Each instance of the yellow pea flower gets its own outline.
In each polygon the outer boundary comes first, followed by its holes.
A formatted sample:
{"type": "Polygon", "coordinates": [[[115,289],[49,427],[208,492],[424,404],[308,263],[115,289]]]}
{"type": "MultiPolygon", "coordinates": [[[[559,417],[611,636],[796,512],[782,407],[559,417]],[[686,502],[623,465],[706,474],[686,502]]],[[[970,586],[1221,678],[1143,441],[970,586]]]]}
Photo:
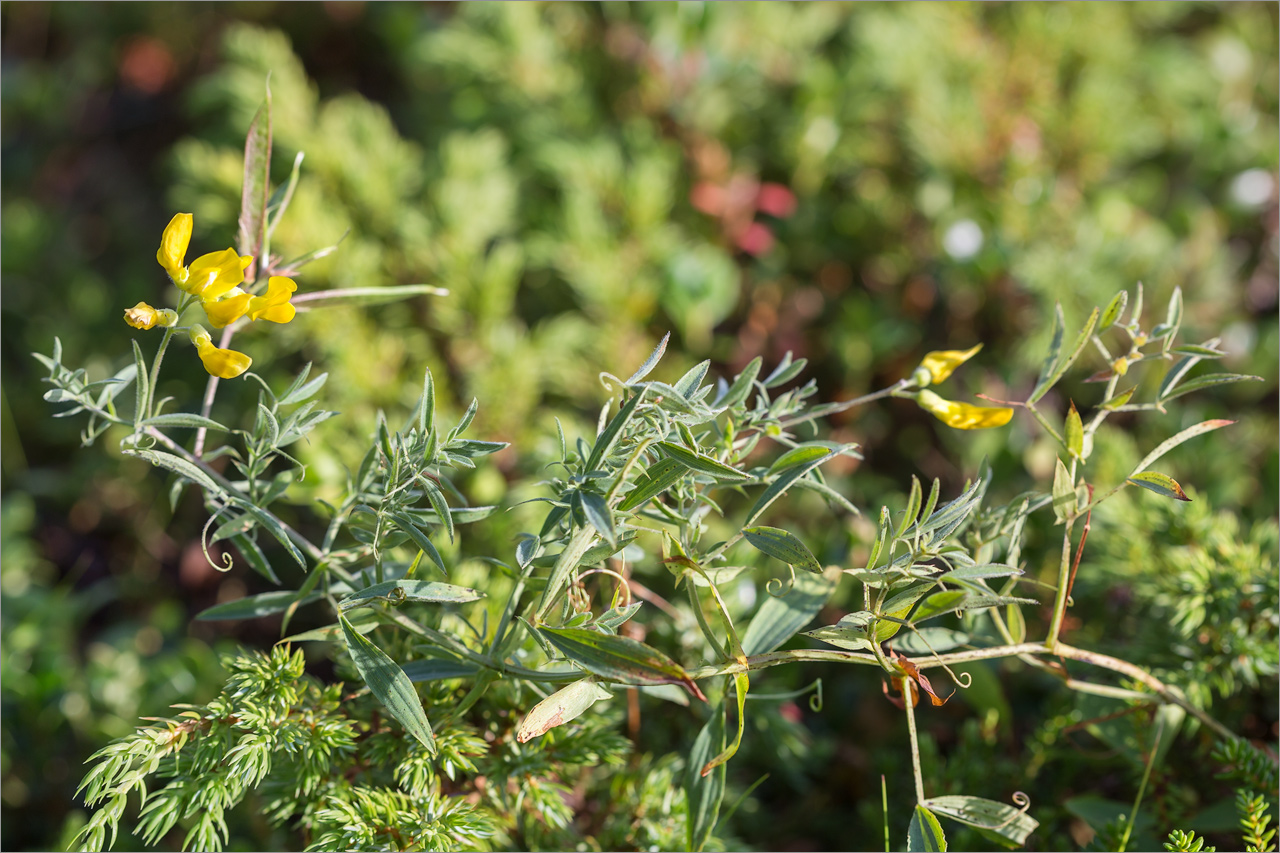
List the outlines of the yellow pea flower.
{"type": "Polygon", "coordinates": [[[297,289],[296,283],[291,278],[280,276],[271,276],[268,281],[268,287],[266,295],[249,299],[247,313],[251,320],[264,320],[281,324],[290,322],[296,314],[296,309],[290,302],[292,295],[297,289]]]}
{"type": "Polygon", "coordinates": [[[916,397],[918,405],[952,428],[970,430],[1000,427],[1009,423],[1013,414],[1013,408],[997,407],[982,407],[946,400],[929,390],[921,390],[916,397]]]}
{"type": "Polygon", "coordinates": [[[229,248],[219,252],[206,254],[193,261],[187,271],[187,279],[178,286],[187,292],[198,295],[204,303],[219,300],[244,281],[244,271],[253,260],[252,256],[238,256],[234,249],[229,248]]]}
{"type": "Polygon", "coordinates": [[[134,328],[147,331],[157,325],[164,327],[173,326],[177,320],[177,313],[171,309],[156,309],[145,302],[139,302],[133,308],[125,309],[124,316],[125,322],[134,328]]]}
{"type": "Polygon", "coordinates": [[[193,215],[188,213],[178,213],[171,220],[164,230],[160,247],[157,253],[157,260],[175,283],[181,286],[187,280],[187,271],[184,264],[186,252],[191,238],[193,226],[193,215]]]}
{"type": "Polygon", "coordinates": [[[250,295],[242,290],[238,286],[233,288],[223,299],[209,301],[203,301],[202,305],[209,320],[215,328],[222,328],[236,321],[247,312],[251,299],[250,295]]]}
{"type": "Polygon", "coordinates": [[[232,379],[241,375],[252,363],[252,359],[245,354],[227,349],[220,349],[214,345],[208,332],[202,326],[196,325],[191,328],[190,337],[207,372],[224,379],[232,379]]]}
{"type": "Polygon", "coordinates": [[[954,350],[944,351],[933,351],[926,355],[913,375],[913,379],[920,388],[931,384],[941,383],[950,376],[955,369],[975,355],[984,345],[980,343],[965,351],[954,350]]]}

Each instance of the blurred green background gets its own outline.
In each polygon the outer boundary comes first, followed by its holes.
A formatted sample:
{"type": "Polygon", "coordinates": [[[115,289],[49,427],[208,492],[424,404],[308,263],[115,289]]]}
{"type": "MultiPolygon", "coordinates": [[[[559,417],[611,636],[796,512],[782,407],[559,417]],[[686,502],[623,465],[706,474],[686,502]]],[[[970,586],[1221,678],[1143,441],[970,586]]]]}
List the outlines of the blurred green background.
{"type": "MultiPolygon", "coordinates": [[[[1199,559],[1218,591],[1202,620],[1227,619],[1244,587],[1260,583],[1252,638],[1274,636],[1277,487],[1277,4],[373,4],[2,4],[2,323],[3,655],[3,849],[63,846],[83,818],[71,797],[90,752],[175,702],[206,701],[222,683],[215,654],[235,642],[269,644],[275,624],[190,623],[191,613],[262,587],[247,571],[213,572],[198,550],[203,510],[191,497],[170,513],[162,478],[120,455],[110,434],[92,450],[78,449],[80,423],[51,419],[34,358],[60,336],[69,363],[102,376],[124,364],[133,332],[120,321],[123,307],[165,298],[154,247],[175,210],[196,214],[192,256],[233,243],[244,135],[269,78],[275,106],[275,180],[305,151],[301,186],[274,243],[287,258],[343,240],[339,250],[298,275],[300,290],[428,282],[452,295],[358,311],[312,312],[272,334],[241,338],[263,376],[280,383],[309,360],[330,374],[324,406],[340,411],[301,452],[314,485],[357,460],[379,409],[401,416],[414,402],[428,365],[453,412],[480,398],[474,436],[516,443],[465,483],[478,501],[508,500],[508,487],[537,478],[555,443],[554,418],[586,433],[605,397],[598,372],[629,374],[666,330],[674,332],[663,379],[706,357],[730,375],[753,357],[805,356],[824,401],[875,391],[908,373],[928,349],[987,346],[952,382],[950,396],[1026,397],[1059,299],[1071,324],[1141,279],[1156,324],[1175,285],[1185,292],[1187,341],[1222,334],[1226,369],[1264,378],[1193,397],[1165,416],[1115,418],[1100,437],[1096,479],[1109,483],[1161,438],[1209,416],[1241,421],[1169,456],[1167,468],[1197,501],[1184,511],[1125,493],[1096,518],[1069,629],[1193,684],[1237,732],[1276,744],[1275,667],[1231,678],[1232,643],[1215,635],[1185,654],[1162,641],[1185,590],[1165,581],[1199,559]]],[[[895,717],[872,680],[817,668],[794,675],[794,686],[825,676],[826,710],[779,713],[732,768],[738,789],[773,771],[735,818],[733,839],[767,849],[864,849],[879,845],[879,773],[907,786],[895,717]]],[[[1067,850],[1089,840],[1089,794],[1123,801],[1134,792],[1134,753],[1098,729],[1069,734],[1091,716],[1049,683],[989,666],[986,688],[934,715],[925,750],[939,780],[1002,779],[1036,792],[1042,847],[1067,850]]],[[[889,400],[835,419],[835,438],[862,443],[867,460],[835,480],[873,518],[882,502],[898,508],[911,475],[941,478],[948,494],[989,455],[1003,499],[1052,474],[1053,453],[1027,421],[991,433],[951,433],[906,401],[889,400]]],[[[1217,795],[1171,757],[1156,826],[1207,811],[1217,795]]],[[[867,536],[864,521],[808,520],[810,538],[835,563],[867,536]]],[[[195,407],[205,376],[187,348],[176,349],[160,392],[195,407]]],[[[467,542],[474,554],[506,552],[514,526],[497,525],[467,542]]],[[[1096,404],[1100,388],[1074,378],[1050,408],[1096,404]]],[[[244,383],[224,388],[226,417],[254,394],[244,383]]],[[[662,731],[643,750],[680,742],[662,731]]]]}

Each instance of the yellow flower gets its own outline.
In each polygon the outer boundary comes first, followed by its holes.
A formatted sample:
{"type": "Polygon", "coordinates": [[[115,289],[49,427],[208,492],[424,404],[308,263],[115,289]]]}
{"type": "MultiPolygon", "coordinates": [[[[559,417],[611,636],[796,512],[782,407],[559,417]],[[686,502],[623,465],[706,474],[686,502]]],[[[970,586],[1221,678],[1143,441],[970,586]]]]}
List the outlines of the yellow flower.
{"type": "Polygon", "coordinates": [[[234,249],[229,248],[220,252],[206,254],[193,261],[187,271],[187,279],[178,286],[187,292],[199,296],[203,302],[211,302],[220,299],[244,281],[244,271],[253,260],[252,256],[238,256],[234,249]]]}
{"type": "Polygon", "coordinates": [[[251,300],[250,295],[236,286],[223,299],[212,301],[203,301],[202,306],[213,327],[222,328],[234,322],[246,313],[251,300]]]}
{"type": "Polygon", "coordinates": [[[927,354],[912,377],[920,388],[931,384],[941,383],[950,376],[955,369],[975,355],[983,347],[981,343],[965,351],[954,350],[946,351],[934,351],[927,354]]]}
{"type": "Polygon", "coordinates": [[[267,293],[261,297],[254,297],[249,301],[247,312],[251,320],[264,320],[281,324],[290,322],[296,314],[296,310],[290,302],[291,297],[298,287],[291,278],[280,276],[271,276],[268,281],[267,293]]]}
{"type": "Polygon", "coordinates": [[[921,390],[916,397],[918,405],[952,428],[969,430],[999,427],[1008,424],[1013,414],[1013,408],[997,407],[982,407],[946,400],[929,390],[921,390]]]}
{"type": "Polygon", "coordinates": [[[160,247],[157,253],[157,260],[174,282],[180,286],[186,281],[187,271],[184,266],[185,255],[191,238],[193,226],[193,215],[188,213],[178,213],[171,220],[164,230],[160,247]]]}
{"type": "Polygon", "coordinates": [[[231,350],[218,348],[214,345],[208,332],[202,326],[194,325],[190,332],[190,339],[195,346],[206,370],[211,374],[224,379],[232,379],[241,375],[252,363],[252,359],[245,354],[231,350]]]}

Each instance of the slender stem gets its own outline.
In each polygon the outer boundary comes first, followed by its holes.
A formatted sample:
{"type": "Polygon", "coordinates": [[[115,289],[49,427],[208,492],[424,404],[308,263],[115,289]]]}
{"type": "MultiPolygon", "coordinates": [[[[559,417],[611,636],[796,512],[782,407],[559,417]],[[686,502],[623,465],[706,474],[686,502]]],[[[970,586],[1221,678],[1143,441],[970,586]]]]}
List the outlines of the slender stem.
{"type": "Polygon", "coordinates": [[[1035,404],[1027,403],[1023,406],[1030,411],[1043,428],[1060,444],[1065,448],[1066,442],[1056,429],[1051,425],[1034,405],[1035,404]]]}
{"type": "Polygon", "coordinates": [[[1058,575],[1057,590],[1052,618],[1045,643],[1046,647],[1050,652],[1054,651],[1065,615],[1069,582],[1071,547],[1071,530],[1075,519],[1069,519],[1064,527],[1062,551],[1058,575]]]}
{"type": "Polygon", "coordinates": [[[910,678],[904,676],[899,680],[904,701],[911,749],[912,763],[918,804],[922,804],[925,798],[916,725],[914,711],[914,695],[910,678]]]}
{"type": "Polygon", "coordinates": [[[148,388],[148,396],[143,411],[145,419],[151,417],[153,404],[155,399],[155,390],[159,375],[160,367],[169,343],[174,333],[174,327],[166,327],[165,331],[153,361],[148,388]]]}
{"type": "Polygon", "coordinates": [[[1119,853],[1124,853],[1127,847],[1146,788],[1154,765],[1163,731],[1163,719],[1158,719],[1154,741],[1135,800],[1133,808],[1126,824],[1124,832],[1118,846],[1119,853]]]}
{"type": "Polygon", "coordinates": [[[842,412],[866,403],[890,396],[894,393],[908,387],[911,383],[909,379],[903,379],[891,386],[863,396],[846,401],[819,406],[815,407],[808,412],[780,422],[779,427],[785,428],[842,412]]]}

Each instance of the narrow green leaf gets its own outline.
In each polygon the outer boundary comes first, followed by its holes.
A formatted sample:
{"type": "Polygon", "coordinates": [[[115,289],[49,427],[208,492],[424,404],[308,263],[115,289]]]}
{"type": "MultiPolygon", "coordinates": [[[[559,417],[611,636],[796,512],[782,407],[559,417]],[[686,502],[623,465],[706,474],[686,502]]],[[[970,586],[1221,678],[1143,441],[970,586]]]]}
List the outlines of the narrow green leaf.
{"type": "Polygon", "coordinates": [[[430,725],[413,683],[397,663],[371,641],[357,632],[345,616],[339,614],[339,621],[343,628],[348,649],[359,673],[374,695],[386,708],[391,715],[433,755],[436,753],[436,744],[430,725]]]}
{"type": "Polygon", "coordinates": [[[435,428],[435,411],[436,405],[434,380],[429,367],[424,373],[424,385],[418,408],[419,426],[419,433],[424,437],[435,428]]]}
{"type": "Polygon", "coordinates": [[[337,307],[335,306],[362,307],[409,299],[416,296],[427,295],[446,296],[450,292],[446,289],[422,284],[335,289],[295,294],[292,300],[293,304],[308,309],[337,307]]]}
{"type": "Polygon", "coordinates": [[[1218,358],[1225,357],[1229,353],[1212,347],[1200,345],[1183,345],[1174,348],[1169,351],[1173,354],[1180,355],[1192,355],[1204,358],[1218,358]]]}
{"type": "Polygon", "coordinates": [[[701,775],[705,777],[711,773],[717,768],[727,763],[736,753],[740,747],[745,724],[745,703],[749,688],[749,678],[747,672],[741,672],[733,674],[737,706],[737,731],[734,741],[702,768],[701,775]]]}
{"type": "MultiPolygon", "coordinates": [[[[198,614],[195,618],[200,621],[239,620],[256,618],[284,611],[297,600],[297,593],[292,591],[273,591],[243,598],[210,607],[198,614]]],[[[299,600],[299,607],[322,598],[320,593],[313,593],[299,600]]]]}
{"type": "Polygon", "coordinates": [[[1244,381],[1263,381],[1260,376],[1220,373],[1214,373],[1200,376],[1174,389],[1160,397],[1160,402],[1166,402],[1190,393],[1212,387],[1244,381]]]}
{"type": "MultiPolygon", "coordinates": [[[[1047,356],[1042,364],[1035,388],[1035,392],[1040,392],[1042,387],[1047,391],[1047,385],[1060,356],[1063,338],[1065,333],[1065,316],[1060,301],[1055,306],[1052,334],[1047,356]]],[[[1035,398],[1035,393],[1031,396],[1035,398]]]]}
{"type": "Polygon", "coordinates": [[[948,590],[930,595],[917,609],[911,621],[915,624],[944,613],[952,612],[960,608],[970,593],[959,590],[948,590]]]}
{"type": "Polygon", "coordinates": [[[831,442],[817,441],[804,443],[792,448],[777,458],[765,473],[765,477],[771,476],[792,468],[807,465],[815,461],[829,457],[833,451],[842,446],[831,442]]]}
{"type": "Polygon", "coordinates": [[[1019,605],[1015,604],[1008,604],[1005,609],[1005,615],[1006,623],[1012,639],[1015,644],[1025,642],[1027,634],[1026,620],[1019,605]]]}
{"type": "Polygon", "coordinates": [[[339,609],[344,612],[357,607],[375,604],[384,600],[389,600],[394,604],[407,601],[449,604],[460,604],[481,599],[484,594],[470,588],[444,583],[408,580],[397,580],[375,584],[350,595],[339,602],[339,609]]]}
{"type": "Polygon", "coordinates": [[[698,390],[710,367],[710,360],[704,360],[685,373],[673,386],[684,398],[689,399],[694,392],[698,390]]]}
{"type": "Polygon", "coordinates": [[[743,533],[750,544],[762,552],[791,565],[818,574],[822,574],[823,568],[805,545],[794,535],[782,529],[763,526],[742,529],[743,533]]]}
{"type": "MultiPolygon", "coordinates": [[[[1078,336],[1071,352],[1067,357],[1054,365],[1047,378],[1041,378],[1027,402],[1033,404],[1043,397],[1058,381],[1065,373],[1078,357],[1092,335],[1097,324],[1100,314],[1099,309],[1095,307],[1078,336]]],[[[1055,319],[1055,344],[1060,347],[1061,339],[1055,319]]],[[[1061,314],[1061,308],[1059,304],[1058,309],[1058,319],[1061,314]]]]}
{"type": "Polygon", "coordinates": [[[182,458],[163,451],[153,450],[140,450],[138,451],[127,451],[127,455],[132,455],[145,460],[155,466],[163,468],[179,475],[202,487],[211,494],[221,496],[226,495],[225,490],[220,486],[204,471],[195,465],[182,458]]]}
{"type": "Polygon", "coordinates": [[[270,238],[289,207],[300,178],[300,169],[305,156],[304,152],[299,151],[295,156],[289,179],[283,187],[278,188],[268,203],[267,210],[268,220],[266,236],[270,238]]]}
{"type": "Polygon", "coordinates": [[[230,431],[228,427],[208,418],[192,414],[182,413],[155,415],[142,422],[142,426],[200,428],[213,429],[221,431],[230,431]]]}
{"type": "Polygon", "coordinates": [[[326,384],[328,373],[322,373],[314,379],[301,386],[286,393],[280,400],[280,405],[290,405],[302,403],[314,396],[326,384]]]}
{"type": "Polygon", "coordinates": [[[748,475],[714,459],[694,452],[677,443],[669,441],[662,441],[657,445],[667,456],[677,459],[688,468],[722,480],[745,480],[750,479],[748,475]]]}
{"type": "Polygon", "coordinates": [[[630,385],[640,381],[651,372],[659,362],[665,352],[670,336],[670,332],[667,332],[662,339],[639,369],[629,378],[625,384],[630,385]]]}
{"type": "Polygon", "coordinates": [[[614,525],[612,513],[607,504],[603,495],[595,492],[585,491],[579,491],[575,494],[579,500],[583,513],[588,521],[612,546],[616,541],[616,531],[614,525]]]}
{"type": "Polygon", "coordinates": [[[909,853],[944,853],[948,850],[945,835],[940,824],[932,812],[918,804],[914,810],[912,819],[909,827],[907,849],[909,853]]]}
{"type": "Polygon", "coordinates": [[[1038,828],[1039,823],[1023,810],[1008,804],[969,795],[951,795],[926,799],[922,805],[936,814],[978,829],[985,835],[1005,843],[1020,846],[1025,845],[1027,838],[1038,828]]]}
{"type": "Polygon", "coordinates": [[[1073,482],[1070,473],[1060,458],[1055,458],[1055,472],[1052,490],[1052,504],[1055,517],[1058,522],[1063,522],[1076,514],[1076,495],[1073,482]]]}
{"type": "MultiPolygon", "coordinates": [[[[292,635],[281,639],[278,643],[311,642],[330,642],[345,641],[343,629],[339,622],[334,622],[329,625],[292,635]]],[[[363,622],[353,623],[353,628],[359,633],[363,635],[370,633],[382,623],[375,618],[363,622]]]]}
{"type": "Polygon", "coordinates": [[[756,356],[746,366],[740,374],[736,377],[723,397],[716,401],[715,408],[726,409],[735,407],[747,399],[762,366],[762,360],[760,356],[756,356]]]}
{"type": "Polygon", "coordinates": [[[1104,311],[1099,323],[1098,332],[1104,332],[1121,320],[1128,301],[1128,291],[1122,290],[1115,295],[1104,311]]]}
{"type": "Polygon", "coordinates": [[[264,554],[256,543],[246,535],[240,534],[232,536],[231,540],[244,558],[256,572],[277,585],[281,583],[264,554]]]}
{"type": "Polygon", "coordinates": [[[1174,479],[1164,474],[1152,471],[1133,474],[1126,482],[1152,491],[1163,496],[1186,502],[1191,502],[1181,487],[1174,479]]]}
{"type": "Polygon", "coordinates": [[[149,374],[147,372],[146,361],[136,340],[131,340],[134,357],[136,376],[135,414],[134,419],[135,425],[139,425],[147,417],[150,400],[149,374]]]}
{"type": "Polygon", "coordinates": [[[892,646],[897,652],[910,656],[925,655],[949,651],[966,644],[970,641],[969,635],[963,632],[941,627],[927,627],[899,634],[893,639],[892,646]]]}
{"type": "Polygon", "coordinates": [[[894,534],[895,538],[902,538],[907,530],[916,523],[923,498],[921,484],[916,476],[912,474],[912,484],[906,509],[902,518],[894,534]]]}
{"type": "Polygon", "coordinates": [[[307,568],[306,560],[279,521],[268,512],[250,503],[246,500],[237,498],[235,503],[238,508],[252,516],[258,524],[275,538],[304,570],[307,568]]]}
{"type": "Polygon", "coordinates": [[[1066,450],[1077,459],[1082,459],[1084,440],[1084,430],[1082,420],[1072,400],[1065,424],[1066,450]]]}
{"type": "Polygon", "coordinates": [[[1222,419],[1212,419],[1200,423],[1179,432],[1159,445],[1138,463],[1133,470],[1129,477],[1134,477],[1170,451],[1186,441],[1198,436],[1235,423],[1235,421],[1222,419]]]}
{"type": "Polygon", "coordinates": [[[766,599],[750,622],[742,638],[743,653],[749,657],[776,650],[812,621],[836,589],[838,582],[826,579],[823,575],[804,574],[797,576],[790,590],[784,596],[770,596],[766,599]]]}
{"type": "Polygon", "coordinates": [[[705,846],[717,822],[724,791],[726,768],[722,765],[706,776],[701,776],[701,770],[712,757],[724,749],[726,738],[723,704],[712,709],[710,717],[696,738],[686,764],[685,792],[688,805],[687,834],[687,846],[690,851],[701,851],[705,846]]]}
{"type": "Polygon", "coordinates": [[[437,517],[442,522],[450,542],[454,541],[455,534],[453,516],[442,492],[438,485],[430,478],[424,475],[417,478],[419,483],[422,487],[425,495],[437,517]]]}
{"type": "Polygon", "coordinates": [[[262,430],[255,429],[255,433],[262,434],[265,447],[276,448],[279,437],[279,424],[273,413],[260,402],[258,406],[258,425],[262,430]]]}
{"type": "Polygon", "coordinates": [[[807,359],[802,358],[792,362],[792,355],[789,350],[780,362],[766,379],[761,382],[767,388],[773,388],[784,384],[792,379],[802,371],[807,363],[807,359]]]}
{"type": "Polygon", "coordinates": [[[446,577],[448,577],[448,571],[437,549],[427,536],[408,516],[402,513],[389,513],[388,516],[395,526],[411,538],[419,549],[425,553],[446,577]]]}
{"type": "Polygon", "coordinates": [[[985,579],[999,577],[1019,576],[1023,574],[1022,570],[1005,564],[991,563],[963,567],[946,572],[936,578],[940,581],[949,582],[985,579]]]}
{"type": "Polygon", "coordinates": [[[831,450],[825,447],[795,448],[804,452],[795,458],[803,460],[786,469],[784,473],[775,479],[752,507],[743,523],[747,525],[753,524],[775,500],[787,491],[794,483],[825,463],[841,454],[841,450],[831,450]]]}
{"type": "Polygon", "coordinates": [[[667,456],[653,464],[635,483],[624,499],[618,506],[618,510],[625,512],[634,510],[671,487],[690,469],[680,460],[667,456]]]}
{"type": "Polygon", "coordinates": [[[552,628],[544,626],[538,629],[555,648],[583,669],[607,680],[627,684],[681,684],[699,699],[706,700],[700,689],[679,664],[660,651],[630,638],[579,628],[552,628]]]}
{"type": "Polygon", "coordinates": [[[589,471],[596,470],[612,450],[636,412],[637,408],[646,396],[647,389],[642,389],[621,406],[618,413],[597,438],[590,456],[585,465],[585,470],[589,471]]]}
{"type": "Polygon", "coordinates": [[[239,254],[252,256],[257,259],[261,249],[265,233],[269,175],[272,141],[272,102],[270,89],[268,85],[264,101],[252,120],[246,137],[244,159],[242,198],[239,220],[239,254]]]}
{"type": "Polygon", "coordinates": [[[477,665],[460,660],[447,658],[427,658],[406,663],[402,665],[402,669],[412,682],[416,683],[450,679],[455,678],[470,678],[480,671],[477,665]]]}
{"type": "Polygon", "coordinates": [[[523,743],[544,734],[552,728],[568,723],[579,716],[599,700],[612,698],[612,694],[596,683],[594,679],[589,677],[570,684],[540,702],[526,715],[517,731],[517,741],[523,743]]]}
{"type": "Polygon", "coordinates": [[[1110,411],[1115,411],[1129,402],[1137,388],[1136,385],[1126,390],[1119,392],[1106,400],[1100,404],[1100,408],[1110,411]]]}

